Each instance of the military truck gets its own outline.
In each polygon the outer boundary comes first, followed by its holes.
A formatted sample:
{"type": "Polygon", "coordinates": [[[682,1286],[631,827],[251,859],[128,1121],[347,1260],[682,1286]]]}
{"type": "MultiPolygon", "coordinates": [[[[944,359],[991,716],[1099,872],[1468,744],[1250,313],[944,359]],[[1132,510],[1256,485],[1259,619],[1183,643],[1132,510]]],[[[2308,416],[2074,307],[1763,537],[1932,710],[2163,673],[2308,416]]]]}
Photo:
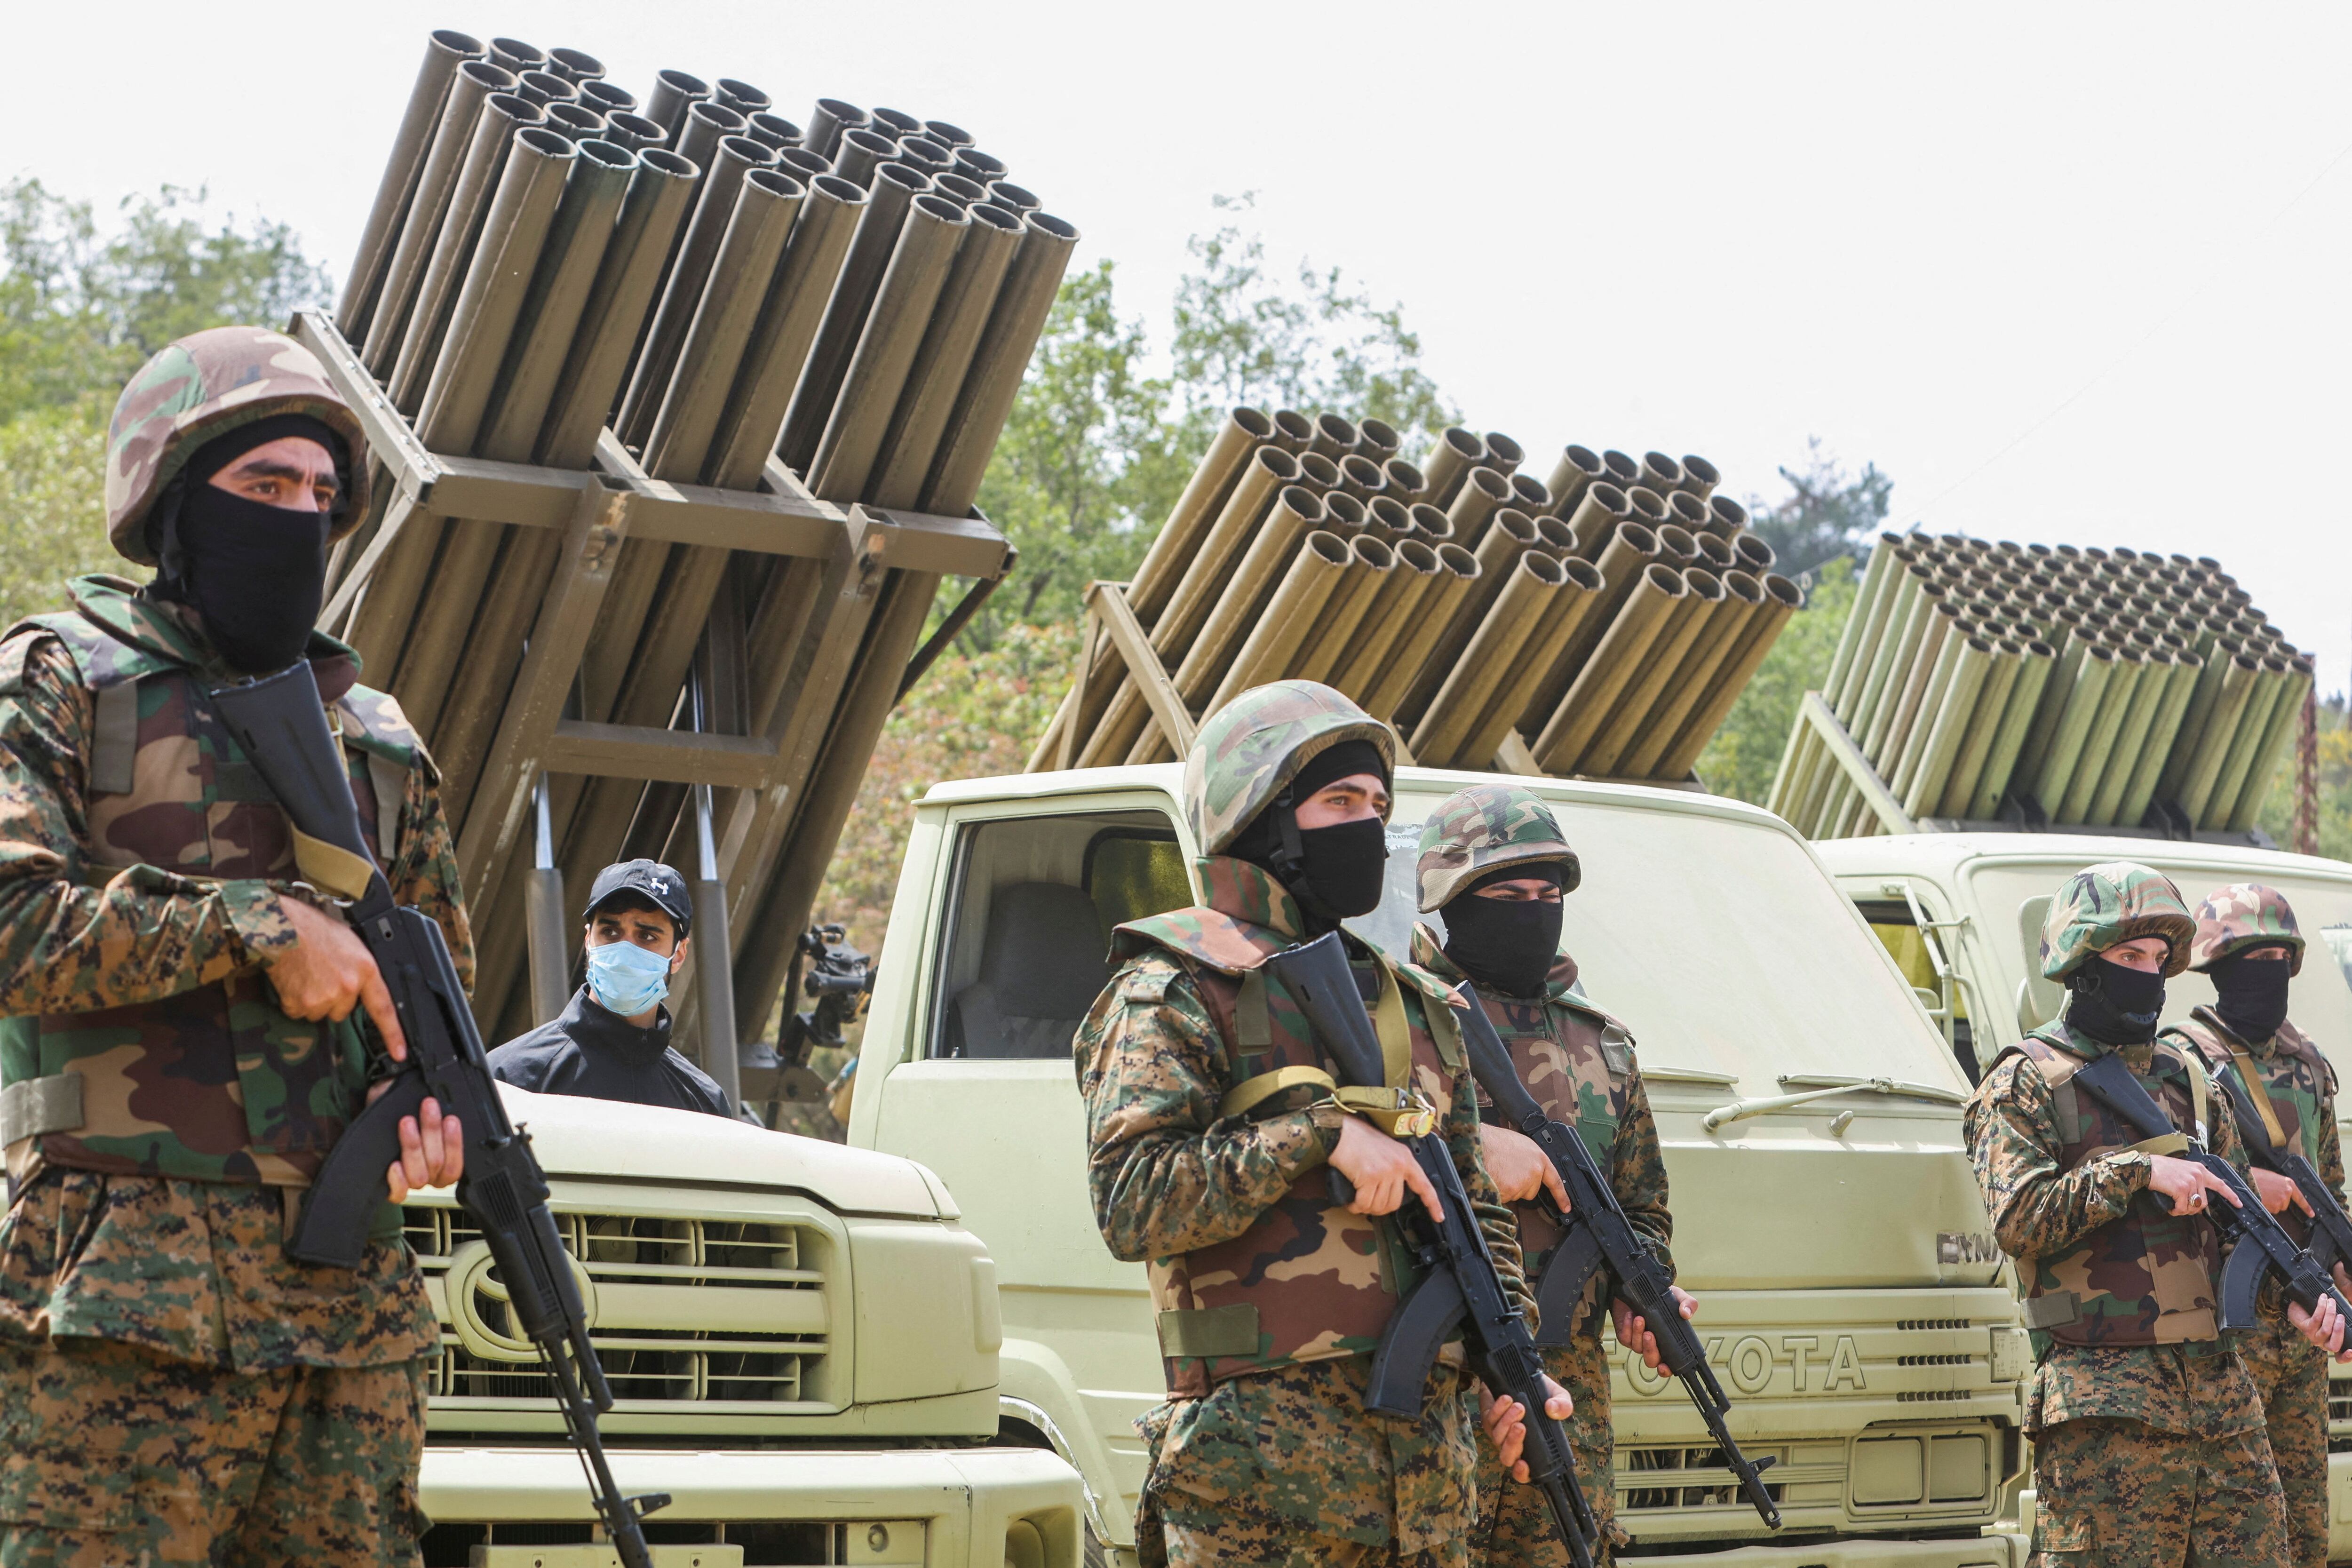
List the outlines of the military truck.
{"type": "MultiPolygon", "coordinates": [[[[1945,1035],[1956,1065],[1973,1079],[2021,1035],[2057,1015],[2063,991],[2038,974],[2038,932],[2052,893],[2064,878],[2086,865],[2114,859],[2139,860],[2168,874],[2192,903],[2216,888],[2247,880],[2275,887],[2292,902],[2308,942],[2308,956],[2292,987],[2292,1014],[2345,1076],[2352,1070],[2352,864],[2258,847],[2245,841],[2213,843],[2113,834],[1966,831],[1889,835],[1824,841],[1818,852],[1907,977],[1945,1035]]],[[[2331,1369],[2330,1430],[2331,1558],[2352,1558],[2352,1368],[2331,1369]]],[[[2167,1021],[2213,1001],[2212,986],[2200,974],[2183,973],[2167,983],[2167,1021]]]]}
{"type": "MultiPolygon", "coordinates": [[[[1584,861],[1583,888],[1567,902],[1566,940],[1591,999],[1626,1024],[1649,1087],[1674,1186],[1676,1258],[1747,1454],[1777,1460],[1765,1478],[1787,1521],[1769,1546],[1680,1386],[1616,1352],[1617,1458],[1618,1515],[1644,1555],[1664,1563],[2021,1564],[2023,1540],[1995,1529],[2023,1464],[2020,1424],[2028,1346],[1959,1140],[1968,1081],[1894,963],[1797,834],[1763,810],[1687,789],[1523,779],[1552,805],[1584,861]]],[[[1177,766],[1149,764],[941,783],[919,803],[864,1041],[848,1137],[855,1146],[915,1157],[944,1182],[995,1261],[1004,1328],[997,1396],[1007,1437],[1057,1451],[1086,1477],[1087,1532],[1108,1560],[1128,1561],[1145,1458],[1132,1419],[1164,1395],[1144,1268],[1108,1255],[1090,1208],[1070,1036],[1107,978],[1103,955],[1112,925],[1194,900],[1177,766]]],[[[1401,768],[1384,904],[1356,925],[1369,939],[1402,952],[1412,918],[1412,870],[1421,823],[1444,795],[1486,774],[1401,768]]]]}
{"type": "MultiPolygon", "coordinates": [[[[937,1177],[914,1163],[685,1112],[507,1089],[507,1105],[543,1163],[616,1405],[601,1425],[625,1490],[672,1495],[646,1528],[663,1568],[831,1563],[1075,1568],[1083,1539],[1077,1485],[1061,1459],[1034,1448],[998,1447],[1000,1321],[993,1261],[937,1177]]],[[[531,1343],[513,1333],[487,1246],[448,1193],[439,1191],[407,1205],[404,1224],[444,1326],[442,1347],[429,1365],[429,1413],[421,1503],[436,1522],[423,1542],[430,1568],[538,1568],[612,1563],[531,1343]]]]}

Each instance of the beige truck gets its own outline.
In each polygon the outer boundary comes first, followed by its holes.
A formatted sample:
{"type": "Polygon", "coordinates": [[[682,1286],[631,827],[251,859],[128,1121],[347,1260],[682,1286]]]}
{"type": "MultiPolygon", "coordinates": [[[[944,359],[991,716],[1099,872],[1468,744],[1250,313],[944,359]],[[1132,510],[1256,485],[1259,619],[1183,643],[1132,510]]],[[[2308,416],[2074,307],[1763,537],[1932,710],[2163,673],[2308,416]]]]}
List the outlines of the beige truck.
{"type": "MultiPolygon", "coordinates": [[[[1959,1112],[1970,1084],[1900,973],[1803,839],[1765,811],[1693,791],[1527,779],[1558,813],[1585,867],[1565,923],[1587,993],[1634,1035],[1673,1180],[1676,1258],[1746,1453],[1777,1461],[1765,1477],[1787,1520],[1772,1539],[1738,1496],[1685,1394],[1615,1350],[1616,1470],[1605,1479],[1643,1556],[1660,1563],[1977,1568],[2023,1563],[2023,1539],[2000,1528],[2024,1463],[2019,1422],[2029,1348],[1961,1146],[1959,1112]]],[[[1177,766],[1163,763],[938,784],[918,805],[866,1033],[848,1135],[856,1147],[908,1156],[940,1175],[995,1263],[1004,1336],[993,1396],[1005,1436],[1063,1455],[1085,1477],[1089,1556],[1129,1562],[1145,1456],[1132,1423],[1163,1387],[1143,1267],[1110,1257],[1089,1209],[1082,1111],[1068,1045],[1104,980],[1108,932],[1118,922],[1194,900],[1177,766]]],[[[1387,900],[1359,926],[1391,951],[1402,951],[1411,919],[1412,866],[1422,822],[1443,796],[1482,775],[1403,767],[1398,775],[1387,900]]]]}
{"type": "MultiPolygon", "coordinates": [[[[2086,865],[2115,858],[2142,861],[2168,873],[2192,903],[2217,887],[2247,880],[2276,887],[2290,899],[2308,942],[2307,957],[2292,987],[2292,1014],[2345,1076],[2352,1074],[2352,864],[2248,846],[2076,831],[2042,833],[1962,831],[1888,835],[1823,841],[1817,851],[1899,964],[1948,1039],[1956,1065],[1974,1078],[2008,1044],[2058,1013],[2063,992],[2038,975],[2038,938],[2050,897],[2064,877],[2086,865]]],[[[2330,1408],[2331,1560],[2352,1560],[2352,1368],[2334,1368],[2330,1408]]],[[[2213,999],[2210,985],[2195,973],[2168,983],[2166,1017],[2172,1020],[2213,999]]]]}
{"type": "MultiPolygon", "coordinates": [[[[1001,1447],[997,1268],[939,1179],[917,1163],[681,1111],[509,1089],[506,1103],[545,1167],[616,1406],[601,1423],[618,1482],[627,1493],[668,1492],[674,1500],[646,1524],[657,1568],[747,1568],[759,1564],[925,1564],[936,1568],[1076,1568],[1083,1542],[1080,1484],[1062,1459],[1034,1447],[1001,1447]]],[[[442,1347],[430,1366],[429,1427],[420,1500],[435,1521],[423,1544],[430,1568],[608,1568],[618,1555],[599,1539],[580,1462],[567,1444],[533,1345],[515,1335],[487,1247],[448,1194],[429,1194],[405,1209],[406,1227],[443,1324],[442,1347]]]]}

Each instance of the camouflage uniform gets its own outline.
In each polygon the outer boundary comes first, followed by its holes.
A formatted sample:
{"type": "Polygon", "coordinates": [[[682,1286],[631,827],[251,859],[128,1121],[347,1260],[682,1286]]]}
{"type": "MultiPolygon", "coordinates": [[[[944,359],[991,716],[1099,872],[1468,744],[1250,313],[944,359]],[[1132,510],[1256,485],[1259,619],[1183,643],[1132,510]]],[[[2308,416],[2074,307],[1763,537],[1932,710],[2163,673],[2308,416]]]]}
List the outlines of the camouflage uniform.
{"type": "MultiPolygon", "coordinates": [[[[74,609],[26,621],[0,639],[0,1014],[14,1198],[0,1236],[0,1564],[413,1563],[420,1527],[414,1484],[423,1440],[422,1356],[437,1349],[436,1319],[390,1206],[359,1270],[298,1266],[281,1249],[285,1220],[365,1090],[368,1064],[356,1024],[301,1023],[279,1009],[261,965],[296,941],[284,900],[324,898],[300,883],[288,823],[205,700],[205,687],[230,679],[191,613],[111,578],[74,584],[74,609]]],[[[295,411],[321,418],[344,436],[353,504],[364,507],[364,447],[356,424],[308,353],[280,335],[239,327],[195,335],[151,360],[117,406],[107,479],[110,533],[126,554],[146,558],[145,514],[196,445],[247,421],[295,411]]],[[[315,636],[308,654],[343,742],[355,803],[398,897],[436,915],[466,976],[472,952],[430,763],[393,700],[358,686],[351,650],[315,636]]]]}
{"type": "MultiPolygon", "coordinates": [[[[2263,1329],[2237,1336],[2237,1350],[2250,1370],[2261,1398],[2269,1441],[2286,1505],[2293,1563],[2299,1568],[2322,1568],[2326,1562],[2330,1515],[2327,1490],[2328,1358],[2286,1321],[2282,1305],[2267,1291],[2263,1300],[2263,1329]]],[[[2249,1043],[2232,1033],[2211,1008],[2201,1006],[2168,1036],[2198,1053],[2212,1074],[2234,1071],[2240,1081],[2262,1096],[2253,1106],[2274,1146],[2302,1154],[2341,1202],[2345,1176],[2334,1106],[2336,1072],[2311,1040],[2288,1021],[2267,1039],[2249,1043]]],[[[2290,905],[2275,889],[2242,883],[2219,890],[2198,906],[2190,969],[2203,972],[2219,961],[2253,947],[2284,946],[2290,974],[2300,972],[2305,945],[2290,905]]],[[[2310,1220],[2292,1205],[2278,1217],[2298,1242],[2308,1243],[2310,1220]]]]}
{"type": "MultiPolygon", "coordinates": [[[[1076,1037],[1075,1060],[1088,1114],[1090,1184],[1099,1227],[1116,1257],[1149,1261],[1171,1398],[1138,1423],[1154,1454],[1137,1530],[1146,1562],[1295,1563],[1403,1562],[1466,1566],[1476,1449],[1453,1348],[1433,1370],[1422,1415],[1411,1420],[1368,1413],[1362,1404],[1370,1352],[1413,1268],[1391,1219],[1353,1215],[1329,1200],[1325,1169],[1346,1114],[1314,1077],[1322,1059],[1292,998],[1257,965],[1302,937],[1307,924],[1289,891],[1259,867],[1219,854],[1314,754],[1347,740],[1369,740],[1389,753],[1389,732],[1334,691],[1306,682],[1283,682],[1245,694],[1204,723],[1188,763],[1186,801],[1204,858],[1195,864],[1204,905],[1119,928],[1113,952],[1120,965],[1076,1037]]],[[[1441,983],[1359,944],[1353,953],[1391,1057],[1432,1103],[1508,1289],[1527,1307],[1513,1226],[1482,1164],[1474,1094],[1441,983]]]]}
{"type": "MultiPolygon", "coordinates": [[[[2203,1091],[2197,1070],[2179,1047],[2163,1041],[2112,1048],[2060,1021],[2036,1030],[2000,1057],[1968,1105],[1964,1132],[1995,1231],[2024,1286],[2038,1364],[2024,1418],[2034,1443],[2038,1497],[2033,1563],[2042,1568],[2160,1563],[2276,1564],[2286,1552],[2284,1510],[2252,1379],[2217,1326],[2218,1234],[2203,1215],[2177,1215],[2147,1185],[2149,1161],[2136,1134],[2071,1081],[2076,1069],[2115,1048],[2178,1128],[2189,1130],[2203,1091]]],[[[2168,974],[2185,965],[2194,924],[2172,883],[2152,868],[2119,861],[2093,867],[2069,879],[2053,901],[2042,939],[2042,973],[2061,981],[2097,953],[2142,935],[2163,935],[2172,945],[2168,974]]],[[[2242,1165],[2244,1157],[2226,1114],[2205,1106],[2208,1148],[2242,1165]]]]}
{"type": "MultiPolygon", "coordinates": [[[[1549,972],[1540,998],[1515,997],[1480,984],[1477,990],[1523,1080],[1549,1116],[1576,1129],[1609,1180],[1632,1225],[1651,1242],[1663,1265],[1671,1269],[1667,1175],[1629,1031],[1576,991],[1576,961],[1563,952],[1549,972]]],[[[1418,867],[1419,909],[1440,910],[1474,880],[1506,866],[1541,863],[1564,866],[1564,893],[1579,884],[1579,862],[1546,805],[1517,785],[1475,785],[1441,803],[1423,828],[1418,867]]],[[[1596,1272],[1571,1323],[1546,1324],[1540,1337],[1547,1369],[1576,1402],[1570,1427],[1581,1487],[1601,1525],[1604,1551],[1629,1539],[1615,1528],[1610,1355],[1602,1336],[1604,1277],[1596,1272]]],[[[1496,1450],[1482,1442],[1476,1542],[1486,1565],[1567,1563],[1570,1559],[1537,1492],[1507,1482],[1496,1450]]],[[[1538,1279],[1562,1233],[1539,1202],[1513,1205],[1528,1277],[1538,1279]]],[[[1444,951],[1436,929],[1424,922],[1414,927],[1412,960],[1454,986],[1466,977],[1444,951]]]]}

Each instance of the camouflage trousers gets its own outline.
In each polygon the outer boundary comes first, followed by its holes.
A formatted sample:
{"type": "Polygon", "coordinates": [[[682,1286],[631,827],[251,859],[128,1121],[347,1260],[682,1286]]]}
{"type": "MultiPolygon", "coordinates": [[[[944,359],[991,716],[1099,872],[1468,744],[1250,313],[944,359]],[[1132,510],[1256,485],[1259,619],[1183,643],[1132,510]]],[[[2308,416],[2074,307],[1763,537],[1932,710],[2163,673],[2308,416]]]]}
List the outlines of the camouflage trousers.
{"type": "Polygon", "coordinates": [[[1145,1563],[1315,1568],[1322,1564],[1468,1568],[1475,1447],[1454,1368],[1442,1365],[1433,1373],[1421,1416],[1410,1419],[1371,1414],[1362,1407],[1370,1360],[1355,1356],[1279,1368],[1217,1384],[1207,1395],[1159,1405],[1138,1424],[1153,1453],[1138,1521],[1139,1552],[1145,1563]]]}
{"type": "MultiPolygon", "coordinates": [[[[1576,1409],[1567,1424],[1580,1487],[1600,1528],[1601,1544],[1595,1562],[1606,1563],[1619,1537],[1614,1526],[1613,1446],[1611,1425],[1610,1364],[1598,1332],[1580,1333],[1569,1346],[1548,1348],[1542,1352],[1547,1372],[1570,1394],[1576,1409]]],[[[1553,1525],[1540,1492],[1505,1475],[1498,1452],[1481,1432],[1477,1477],[1478,1517],[1472,1535],[1474,1559],[1486,1568],[1564,1568],[1571,1561],[1553,1525]]],[[[1471,1411],[1476,1411],[1475,1388],[1466,1398],[1471,1411]]]]}
{"type": "Polygon", "coordinates": [[[2261,1396],[2271,1449],[2284,1501],[2290,1551],[2283,1560],[2298,1568],[2325,1568],[2330,1521],[2327,1484],[2328,1358],[2282,1321],[2265,1317],[2263,1330],[2239,1336],[2237,1346],[2261,1396]]]}
{"type": "Polygon", "coordinates": [[[0,1568],[271,1568],[296,1562],[415,1568],[425,1520],[415,1496],[425,1412],[423,1362],[359,1368],[296,1367],[243,1373],[160,1357],[141,1347],[110,1341],[73,1340],[0,1350],[0,1568]]]}
{"type": "Polygon", "coordinates": [[[2289,1561],[2284,1512],[2266,1437],[2260,1428],[2217,1438],[2162,1432],[2133,1420],[2086,1416],[2049,1426],[2035,1435],[2036,1520],[2031,1568],[2273,1568],[2289,1561]]]}

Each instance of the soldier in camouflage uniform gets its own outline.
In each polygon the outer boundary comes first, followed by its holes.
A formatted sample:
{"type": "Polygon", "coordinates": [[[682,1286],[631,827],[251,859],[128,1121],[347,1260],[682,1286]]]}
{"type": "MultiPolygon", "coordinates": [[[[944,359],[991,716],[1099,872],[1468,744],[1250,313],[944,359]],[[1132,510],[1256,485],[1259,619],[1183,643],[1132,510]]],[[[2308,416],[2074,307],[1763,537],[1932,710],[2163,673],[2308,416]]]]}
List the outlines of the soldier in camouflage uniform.
{"type": "MultiPolygon", "coordinates": [[[[1667,1176],[1630,1033],[1578,991],[1576,960],[1559,950],[1562,898],[1580,884],[1580,864],[1546,805],[1523,786],[1481,784],[1442,802],[1423,828],[1417,868],[1419,910],[1444,913],[1446,936],[1426,921],[1413,929],[1412,961],[1454,986],[1471,977],[1523,1081],[1549,1116],[1578,1131],[1629,1217],[1671,1270],[1667,1176]]],[[[1571,1432],[1580,1479],[1608,1543],[1622,1544],[1613,1523],[1610,1365],[1597,1310],[1606,1281],[1596,1274],[1572,1321],[1544,1323],[1539,1338],[1548,1369],[1576,1402],[1571,1432]]],[[[1559,1177],[1536,1143],[1512,1128],[1483,1126],[1484,1154],[1504,1198],[1513,1204],[1526,1269],[1537,1279],[1562,1233],[1538,1197],[1549,1188],[1557,1205],[1567,1206],[1559,1177]]],[[[1490,1448],[1482,1455],[1477,1546],[1489,1567],[1569,1563],[1538,1494],[1505,1484],[1498,1458],[1490,1448]]],[[[1642,1349],[1654,1370],[1660,1365],[1654,1334],[1621,1302],[1611,1302],[1618,1341],[1642,1349]]]]}
{"type": "MultiPolygon", "coordinates": [[[[1194,868],[1204,905],[1123,925],[1114,936],[1118,970],[1076,1036],[1074,1057],[1088,1114],[1090,1185],[1100,1231],[1116,1257],[1149,1263],[1170,1398],[1138,1423],[1155,1453],[1137,1526],[1146,1563],[1467,1565],[1477,1445],[1459,1390],[1458,1346],[1434,1368],[1421,1416],[1406,1421],[1363,1409],[1370,1356],[1413,1268],[1389,1215],[1402,1203],[1435,1203],[1425,1178],[1393,1136],[1433,1117],[1448,1143],[1509,1291],[1528,1307],[1513,1224],[1482,1163],[1475,1097],[1444,984],[1355,942],[1349,950],[1392,1070],[1387,1096],[1337,1086],[1295,1002],[1260,966],[1269,957],[1378,904],[1393,741],[1386,728],[1328,687],[1289,680],[1247,691],[1204,721],[1185,764],[1185,805],[1202,858],[1194,868]],[[1354,1204],[1333,1201],[1327,1164],[1355,1183],[1354,1204]],[[1398,1111],[1398,1088],[1418,1092],[1419,1110],[1398,1111]]],[[[1493,1401],[1487,1427],[1514,1461],[1524,1433],[1514,1401],[1493,1401]]]]}
{"type": "MultiPolygon", "coordinates": [[[[2039,1365],[2025,1410],[2038,1491],[2035,1565],[2278,1564],[2288,1552],[2284,1507],[2253,1383],[2239,1355],[2219,1336],[2216,1302],[2221,1248],[2207,1204],[2235,1201],[2227,1186],[2194,1163],[2175,1157],[2200,1130],[2208,1147],[2242,1167],[2245,1155],[2201,1068],[2179,1045],[2156,1037],[2165,978],[2187,964],[2196,927],[2172,882],[2147,866],[2113,861],[2074,875],[2053,898],[2041,937],[2041,973],[2068,985],[2066,1011],[2000,1054],[1968,1105],[1964,1123],[1969,1152],[2000,1244],[2015,1260],[2039,1365]],[[2116,1052],[2180,1132],[2145,1142],[2073,1079],[2090,1062],[2116,1052]]],[[[2333,1351],[2343,1331],[2330,1302],[2315,1316],[2293,1308],[2297,1328],[2333,1351]]]]}
{"type": "MultiPolygon", "coordinates": [[[[431,763],[393,700],[359,685],[352,650],[308,629],[318,612],[327,544],[365,513],[367,456],[359,424],[310,353],[276,332],[229,327],[184,338],[152,359],[122,394],[110,429],[105,494],[113,544],[163,574],[146,588],[102,575],[72,584],[73,608],[21,622],[0,643],[0,1117],[13,1200],[0,1236],[0,1564],[415,1563],[425,1355],[438,1348],[436,1319],[389,1205],[360,1269],[302,1267],[283,1255],[281,1232],[325,1154],[367,1092],[369,1065],[352,1012],[363,1005],[395,1057],[405,1048],[374,963],[310,879],[287,820],[207,701],[207,689],[308,657],[341,738],[355,804],[397,895],[437,916],[463,975],[472,953],[431,763]]],[[[386,1174],[392,1201],[458,1174],[457,1129],[429,1103],[403,1127],[404,1155],[386,1174]]]]}
{"type": "MultiPolygon", "coordinates": [[[[2167,1031],[2165,1038],[2197,1053],[2210,1076],[2234,1076],[2271,1146],[2302,1155],[2341,1203],[2345,1177],[2333,1101],[2336,1075],[2316,1047],[2286,1018],[2288,982],[2301,968],[2305,946],[2293,910],[2281,893],[2256,884],[2237,884],[2210,894],[2198,908],[2189,969],[2206,973],[2217,989],[2218,1004],[2194,1009],[2189,1021],[2167,1031]]],[[[2263,1300],[2264,1328],[2237,1337],[2237,1350],[2253,1377],[2285,1503],[2292,1562],[2299,1568],[2324,1568],[2330,1521],[2327,1491],[2327,1359],[2288,1323],[2275,1303],[2263,1300]]],[[[2289,1178],[2258,1168],[2250,1173],[2266,1202],[2298,1242],[2309,1241],[2308,1201],[2289,1178]]]]}

